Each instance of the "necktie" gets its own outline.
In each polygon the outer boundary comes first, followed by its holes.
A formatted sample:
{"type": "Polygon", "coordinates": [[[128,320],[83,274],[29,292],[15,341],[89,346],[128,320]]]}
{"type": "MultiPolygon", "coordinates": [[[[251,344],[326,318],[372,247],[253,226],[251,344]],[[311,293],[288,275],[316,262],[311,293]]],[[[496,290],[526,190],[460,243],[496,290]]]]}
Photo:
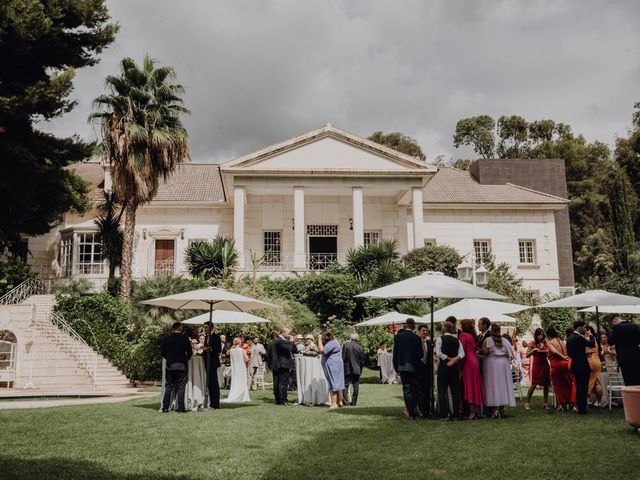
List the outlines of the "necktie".
{"type": "Polygon", "coordinates": [[[426,341],[424,338],[422,341],[423,355],[422,362],[425,364],[427,364],[428,360],[428,350],[427,346],[426,341]]]}

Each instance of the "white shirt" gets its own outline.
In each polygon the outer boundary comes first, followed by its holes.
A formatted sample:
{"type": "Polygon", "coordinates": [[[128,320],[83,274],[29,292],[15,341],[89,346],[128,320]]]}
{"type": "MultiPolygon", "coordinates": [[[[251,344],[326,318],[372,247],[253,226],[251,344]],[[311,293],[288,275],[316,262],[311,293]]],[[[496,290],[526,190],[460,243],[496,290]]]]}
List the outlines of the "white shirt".
{"type": "MultiPolygon", "coordinates": [[[[437,337],[435,345],[435,349],[437,357],[443,361],[448,361],[449,359],[448,355],[443,354],[441,350],[442,346],[442,337],[437,337]]],[[[458,341],[459,344],[458,355],[461,359],[465,357],[464,349],[460,341],[458,341]]],[[[443,335],[448,335],[452,336],[457,337],[451,333],[446,333],[443,335]]]]}

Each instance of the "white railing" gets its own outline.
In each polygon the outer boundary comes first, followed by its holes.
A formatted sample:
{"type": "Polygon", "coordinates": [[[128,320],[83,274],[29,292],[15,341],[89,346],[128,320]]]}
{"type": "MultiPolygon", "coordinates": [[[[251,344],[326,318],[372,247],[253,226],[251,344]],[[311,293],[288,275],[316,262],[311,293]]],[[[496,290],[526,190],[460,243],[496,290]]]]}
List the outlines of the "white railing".
{"type": "Polygon", "coordinates": [[[330,266],[338,261],[338,253],[309,253],[308,256],[307,268],[310,270],[322,270],[326,269],[330,266]]]}
{"type": "Polygon", "coordinates": [[[158,277],[163,276],[169,276],[175,274],[175,260],[174,256],[164,260],[156,261],[155,260],[154,276],[158,277]]]}
{"type": "Polygon", "coordinates": [[[51,303],[43,303],[35,305],[34,323],[45,335],[51,338],[63,349],[75,357],[78,362],[88,373],[92,379],[95,387],[97,373],[99,356],[73,328],[59,315],[53,312],[51,303]]]}
{"type": "Polygon", "coordinates": [[[21,303],[29,297],[33,295],[41,295],[47,293],[49,289],[49,282],[35,279],[28,279],[17,286],[0,298],[0,305],[16,305],[21,303]]]}

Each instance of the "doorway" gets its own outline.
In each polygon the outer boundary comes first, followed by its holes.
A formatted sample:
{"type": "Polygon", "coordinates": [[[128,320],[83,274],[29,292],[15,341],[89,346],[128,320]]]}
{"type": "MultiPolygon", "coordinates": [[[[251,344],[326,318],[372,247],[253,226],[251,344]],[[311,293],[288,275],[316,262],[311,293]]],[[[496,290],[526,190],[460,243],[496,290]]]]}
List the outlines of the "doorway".
{"type": "Polygon", "coordinates": [[[323,270],[327,268],[332,264],[338,260],[338,246],[337,225],[310,225],[307,227],[308,261],[308,266],[309,270],[323,270]]]}
{"type": "Polygon", "coordinates": [[[167,276],[175,274],[175,239],[155,239],[155,255],[154,276],[167,276]]]}

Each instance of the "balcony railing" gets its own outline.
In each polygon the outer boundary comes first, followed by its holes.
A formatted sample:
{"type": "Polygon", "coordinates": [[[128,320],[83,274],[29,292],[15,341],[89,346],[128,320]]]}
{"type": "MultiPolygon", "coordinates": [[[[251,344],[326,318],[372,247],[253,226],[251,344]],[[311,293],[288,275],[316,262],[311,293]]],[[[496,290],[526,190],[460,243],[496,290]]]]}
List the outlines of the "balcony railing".
{"type": "Polygon", "coordinates": [[[155,261],[154,272],[154,276],[158,277],[174,275],[175,273],[175,257],[171,257],[167,259],[155,261]]]}
{"type": "Polygon", "coordinates": [[[307,268],[310,270],[325,270],[330,266],[338,261],[338,253],[309,253],[307,260],[307,268]]]}

